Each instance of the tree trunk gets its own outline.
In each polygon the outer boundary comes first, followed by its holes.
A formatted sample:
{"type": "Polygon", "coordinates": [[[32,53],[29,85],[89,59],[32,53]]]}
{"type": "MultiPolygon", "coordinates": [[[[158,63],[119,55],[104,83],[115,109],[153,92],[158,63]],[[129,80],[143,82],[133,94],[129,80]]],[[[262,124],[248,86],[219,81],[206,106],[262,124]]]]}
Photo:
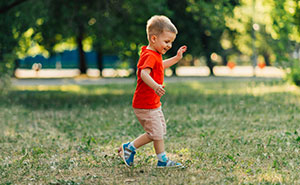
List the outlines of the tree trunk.
{"type": "Polygon", "coordinates": [[[77,42],[79,54],[79,65],[80,73],[82,74],[86,74],[87,70],[86,62],[85,57],[85,53],[84,53],[82,41],[83,41],[83,26],[79,26],[79,33],[77,38],[77,42]]]}
{"type": "Polygon", "coordinates": [[[103,65],[103,55],[101,50],[100,48],[97,52],[97,60],[98,68],[100,72],[100,78],[102,76],[103,68],[104,68],[103,65]]]}
{"type": "Polygon", "coordinates": [[[222,64],[225,66],[227,66],[228,60],[227,59],[227,55],[225,54],[223,55],[222,56],[222,64]]]}
{"type": "Polygon", "coordinates": [[[136,76],[137,74],[137,65],[134,65],[133,68],[133,74],[131,75],[136,76]]]}
{"type": "Polygon", "coordinates": [[[205,54],[206,60],[206,64],[210,71],[210,76],[215,76],[213,70],[214,65],[211,59],[211,55],[212,51],[210,50],[209,45],[211,41],[211,39],[203,33],[201,37],[203,48],[203,50],[205,54]]]}
{"type": "Polygon", "coordinates": [[[19,68],[20,64],[19,59],[17,59],[16,58],[15,63],[13,71],[13,75],[12,73],[13,77],[17,77],[15,75],[16,70],[19,68]]]}
{"type": "Polygon", "coordinates": [[[213,63],[210,57],[210,53],[206,52],[207,53],[206,56],[206,63],[209,68],[210,72],[210,76],[215,76],[214,72],[213,71],[214,64],[213,63]]]}
{"type": "Polygon", "coordinates": [[[266,52],[264,52],[263,55],[265,62],[266,66],[270,66],[271,65],[270,62],[270,55],[266,52]]]}
{"type": "Polygon", "coordinates": [[[172,76],[177,76],[176,70],[177,64],[174,65],[169,68],[172,70],[172,76]]]}
{"type": "Polygon", "coordinates": [[[132,58],[133,60],[133,67],[132,65],[133,69],[133,74],[131,75],[136,76],[137,74],[137,65],[139,60],[139,56],[140,57],[138,53],[138,49],[134,51],[136,52],[133,53],[135,53],[132,58]]]}

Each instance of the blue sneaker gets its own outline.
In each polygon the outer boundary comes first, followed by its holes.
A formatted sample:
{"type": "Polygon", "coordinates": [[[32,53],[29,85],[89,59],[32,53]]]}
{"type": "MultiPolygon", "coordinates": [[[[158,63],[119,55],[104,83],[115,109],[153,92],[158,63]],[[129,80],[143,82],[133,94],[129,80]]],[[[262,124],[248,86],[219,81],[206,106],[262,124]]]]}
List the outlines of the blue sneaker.
{"type": "Polygon", "coordinates": [[[168,159],[166,162],[164,162],[158,161],[157,166],[159,168],[174,167],[184,168],[184,166],[180,163],[178,163],[174,161],[172,161],[168,159]]]}
{"type": "Polygon", "coordinates": [[[134,158],[134,154],[135,156],[136,152],[129,149],[128,146],[131,143],[129,142],[125,144],[122,144],[120,153],[119,154],[122,158],[126,165],[126,166],[130,167],[133,166],[134,158]]]}

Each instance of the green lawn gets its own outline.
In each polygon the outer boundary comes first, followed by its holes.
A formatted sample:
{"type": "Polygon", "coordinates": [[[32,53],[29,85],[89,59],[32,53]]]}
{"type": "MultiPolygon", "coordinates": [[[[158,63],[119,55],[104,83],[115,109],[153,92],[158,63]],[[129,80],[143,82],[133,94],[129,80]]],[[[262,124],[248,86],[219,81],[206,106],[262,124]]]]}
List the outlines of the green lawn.
{"type": "Polygon", "coordinates": [[[162,99],[164,112],[167,122],[166,150],[170,158],[184,163],[187,169],[155,169],[156,157],[151,144],[145,146],[137,151],[134,168],[127,168],[117,156],[117,150],[121,143],[131,140],[144,132],[134,115],[131,106],[131,101],[135,84],[90,86],[46,86],[16,87],[10,94],[0,96],[0,184],[259,184],[299,184],[300,154],[300,89],[279,80],[221,80],[217,78],[209,81],[193,81],[178,83],[166,83],[166,94],[162,99]]]}

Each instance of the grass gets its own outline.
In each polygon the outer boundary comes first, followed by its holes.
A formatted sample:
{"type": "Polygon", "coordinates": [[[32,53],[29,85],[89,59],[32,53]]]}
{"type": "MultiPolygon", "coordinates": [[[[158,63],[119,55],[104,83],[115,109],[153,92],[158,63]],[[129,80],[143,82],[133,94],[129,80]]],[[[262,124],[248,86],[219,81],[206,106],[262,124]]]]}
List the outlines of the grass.
{"type": "Polygon", "coordinates": [[[0,184],[300,184],[300,178],[298,174],[300,163],[299,153],[300,149],[300,131],[299,127],[300,117],[300,89],[279,80],[225,80],[215,79],[208,82],[202,81],[194,81],[166,84],[167,94],[162,98],[163,108],[167,122],[166,150],[169,157],[186,165],[187,169],[155,169],[156,157],[151,143],[139,149],[135,159],[135,168],[127,168],[117,156],[117,150],[121,143],[132,140],[144,131],[135,117],[131,107],[131,101],[135,84],[87,86],[68,85],[62,86],[19,86],[9,93],[0,97],[0,184]]]}

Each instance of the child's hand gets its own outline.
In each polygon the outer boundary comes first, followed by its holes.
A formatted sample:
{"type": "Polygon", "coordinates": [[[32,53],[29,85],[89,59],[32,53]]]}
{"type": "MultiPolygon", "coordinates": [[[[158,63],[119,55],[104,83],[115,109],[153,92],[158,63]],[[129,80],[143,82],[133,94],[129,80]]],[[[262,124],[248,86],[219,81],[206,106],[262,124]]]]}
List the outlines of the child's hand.
{"type": "Polygon", "coordinates": [[[178,57],[180,57],[180,60],[183,56],[183,53],[186,52],[187,48],[187,46],[183,45],[185,46],[182,46],[178,49],[177,54],[178,57]]]}
{"type": "Polygon", "coordinates": [[[165,94],[165,90],[163,85],[157,85],[159,86],[155,89],[155,93],[159,96],[161,97],[162,96],[165,94]]]}

